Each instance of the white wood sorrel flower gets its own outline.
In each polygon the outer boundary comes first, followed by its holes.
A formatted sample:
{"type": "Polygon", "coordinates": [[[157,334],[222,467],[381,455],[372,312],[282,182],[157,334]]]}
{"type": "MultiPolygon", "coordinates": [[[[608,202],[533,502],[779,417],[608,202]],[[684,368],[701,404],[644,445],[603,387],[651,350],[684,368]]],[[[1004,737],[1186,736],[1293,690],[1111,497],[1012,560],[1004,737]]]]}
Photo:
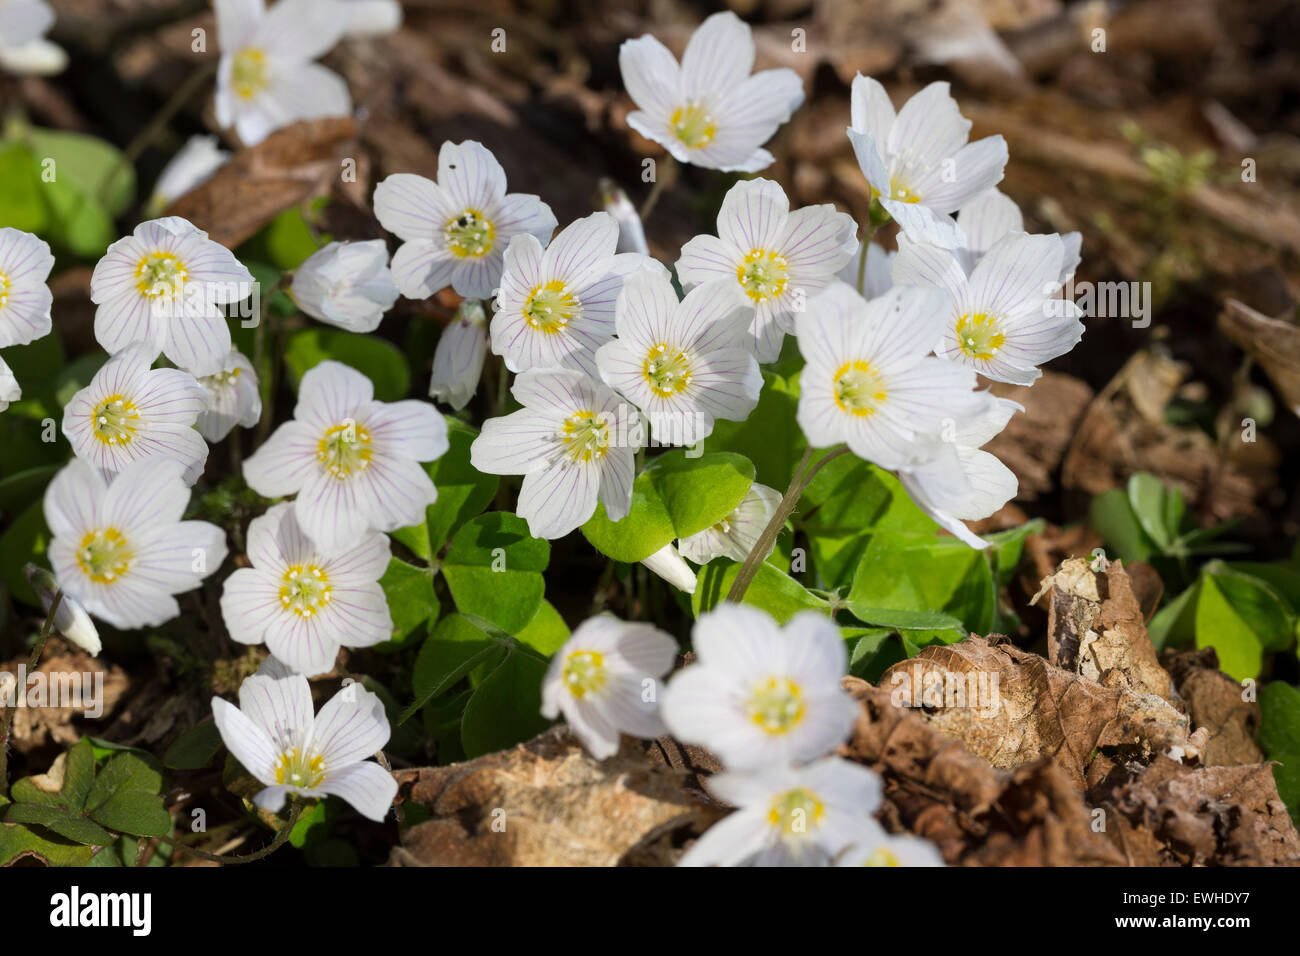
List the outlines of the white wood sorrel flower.
{"type": "MultiPolygon", "coordinates": [[[[962,246],[954,250],[967,273],[1001,239],[1010,234],[1025,232],[1023,216],[1015,202],[995,188],[986,191],[961,207],[956,218],[964,239],[962,246]]],[[[1059,234],[1063,254],[1059,285],[1065,284],[1074,274],[1081,260],[1082,235],[1078,232],[1059,234]]],[[[900,249],[907,241],[906,237],[900,238],[900,249]]]]}
{"type": "Polygon", "coordinates": [[[753,347],[760,362],[772,362],[778,357],[785,334],[794,331],[794,316],[805,310],[807,300],[829,285],[857,248],[854,219],[828,204],[806,207],[791,212],[786,194],[778,183],[764,179],[737,182],[725,196],[717,219],[718,236],[700,235],[685,244],[675,268],[686,288],[715,281],[739,288],[753,304],[753,347]]]}
{"type": "Polygon", "coordinates": [[[968,143],[971,122],[962,116],[946,82],[937,81],[926,86],[895,113],[887,92],[878,81],[858,74],[851,87],[851,124],[847,131],[863,173],[882,206],[911,239],[954,247],[960,244],[961,233],[950,216],[964,204],[1001,181],[1009,153],[1001,134],[968,143]]]}
{"type": "Polygon", "coordinates": [[[193,135],[168,163],[158,178],[147,205],[149,216],[157,216],[172,202],[208,180],[230,157],[230,153],[219,148],[217,137],[210,135],[193,135]]]}
{"type": "Polygon", "coordinates": [[[245,680],[239,690],[239,707],[216,696],[212,700],[213,717],[225,745],[251,775],[266,787],[252,798],[257,807],[274,812],[280,810],[289,794],[317,800],[331,794],[340,797],[366,818],[378,822],[384,819],[398,789],[392,774],[367,759],[380,751],[389,739],[390,729],[381,699],[354,682],[347,684],[315,714],[308,678],[271,665],[245,680]]]}
{"type": "Polygon", "coordinates": [[[1017,476],[995,456],[979,449],[1004,429],[1014,412],[1024,410],[1020,404],[985,393],[977,393],[979,401],[972,412],[946,423],[942,434],[918,438],[917,466],[900,469],[897,475],[913,501],[945,529],[972,547],[982,549],[990,545],[967,528],[964,522],[983,519],[995,513],[1018,492],[1017,476]]]}
{"type": "Polygon", "coordinates": [[[844,642],[839,630],[826,615],[807,610],[794,615],[783,628],[762,610],[727,603],[698,617],[691,634],[698,662],[673,676],[662,701],[663,718],[673,735],[684,742],[699,744],[717,755],[728,768],[745,769],[811,760],[824,754],[846,739],[855,717],[857,707],[840,685],[847,662],[844,642]]]}
{"type": "Polygon", "coordinates": [[[268,10],[262,0],[214,0],[220,54],[215,101],[216,119],[222,128],[234,127],[245,146],[259,143],[271,133],[300,120],[347,115],[352,108],[346,82],[334,72],[314,62],[336,45],[350,21],[346,10],[337,0],[279,0],[268,10]]]}
{"type": "Polygon", "coordinates": [[[847,850],[839,854],[835,862],[836,867],[945,867],[945,861],[935,844],[923,838],[909,834],[888,835],[882,830],[873,838],[861,838],[847,850]]]}
{"type": "Polygon", "coordinates": [[[509,415],[487,420],[471,447],[471,465],[486,474],[524,474],[516,513],[527,521],[532,535],[539,538],[560,538],[589,520],[600,500],[610,520],[619,521],[630,513],[635,453],[640,444],[638,416],[612,390],[576,371],[527,371],[516,377],[511,392],[524,408],[509,415]]]}
{"type": "Polygon", "coordinates": [[[112,355],[137,342],[146,342],[181,368],[198,377],[219,371],[231,348],[230,331],[220,305],[244,300],[254,291],[253,277],[231,252],[182,217],[167,217],[140,223],[131,235],[114,242],[96,265],[91,280],[91,299],[97,306],[94,322],[95,339],[112,355]]]}
{"type": "MultiPolygon", "coordinates": [[[[98,656],[103,648],[97,629],[84,607],[68,594],[62,594],[54,619],[54,628],[66,638],[92,656],[98,656]]],[[[47,615],[59,590],[57,582],[52,574],[39,566],[30,563],[23,566],[24,575],[47,615]]]]}
{"type": "Polygon", "coordinates": [[[616,254],[620,228],[612,216],[602,210],[570,224],[553,238],[545,249],[534,235],[515,235],[505,253],[505,264],[490,330],[491,350],[503,357],[508,368],[516,372],[537,368],[571,368],[598,378],[595,350],[612,339],[615,331],[615,305],[626,278],[638,271],[653,271],[668,281],[666,268],[653,259],[637,253],[616,254]]]}
{"type": "Polygon", "coordinates": [[[177,461],[184,467],[183,478],[190,485],[202,474],[209,447],[193,426],[208,402],[206,392],[188,372],[170,368],[150,369],[155,352],[149,345],[138,344],[116,354],[95,374],[88,385],[73,395],[64,409],[62,429],[77,456],[107,473],[120,473],[132,462],[159,456],[177,461]]]}
{"type": "Polygon", "coordinates": [[[643,738],[656,738],[666,732],[658,713],[658,681],[672,668],[678,644],[667,634],[648,624],[625,622],[611,615],[602,615],[583,622],[553,657],[542,685],[542,715],[552,720],[562,713],[572,730],[591,754],[601,760],[618,752],[620,732],[643,738]]]}
{"type": "Polygon", "coordinates": [[[712,796],[739,809],[708,829],[680,860],[680,866],[826,866],[862,846],[879,846],[888,837],[872,815],[880,804],[883,790],[879,777],[867,768],[836,757],[827,757],[799,767],[777,764],[743,772],[730,770],[713,775],[705,784],[712,796]]]}
{"type": "Polygon", "coordinates": [[[120,629],[155,626],[177,617],[181,611],[173,595],[192,590],[223,563],[227,552],[223,530],[205,521],[181,521],[191,493],[182,478],[180,463],[155,456],[129,464],[108,484],[95,468],[75,458],[53,478],[44,498],[44,516],[53,536],[47,553],[60,588],[95,616],[120,629]]]}
{"type": "Polygon", "coordinates": [[[292,299],[305,313],[324,322],[357,333],[371,332],[378,327],[385,312],[392,308],[399,294],[388,266],[387,244],[383,239],[359,242],[332,242],[308,257],[295,272],[291,288],[292,299]]]}
{"type": "Polygon", "coordinates": [[[442,331],[435,350],[429,392],[430,397],[447,403],[457,410],[464,409],[477,390],[489,344],[485,310],[481,301],[476,299],[463,299],[455,317],[442,331]]]}
{"type": "Polygon", "coordinates": [[[426,507],[438,497],[434,484],[420,463],[438,459],[449,447],[446,422],[433,406],[417,399],[386,403],[373,400],[373,385],[365,375],[341,363],[325,360],[307,372],[302,378],[293,420],[282,424],[244,464],[242,473],[251,488],[266,498],[296,494],[295,515],[299,526],[322,552],[334,552],[358,544],[369,529],[386,532],[421,522],[426,507]]]}
{"type": "Polygon", "coordinates": [[[440,150],[437,183],[415,174],[391,174],[374,189],[374,213],[384,227],[404,241],[392,260],[393,276],[402,295],[420,300],[449,285],[462,297],[489,298],[501,280],[505,250],[515,235],[528,234],[545,243],[558,223],[550,208],[534,194],[508,194],[505,172],[491,152],[477,141],[458,143],[444,142],[440,150]]]}
{"type": "Polygon", "coordinates": [[[0,357],[0,411],[6,410],[12,402],[20,400],[21,396],[21,388],[12,371],[2,357],[0,357]]]}
{"type": "Polygon", "coordinates": [[[799,75],[789,69],[771,69],[751,75],[756,53],[751,28],[733,13],[727,12],[710,15],[690,38],[680,64],[658,39],[648,35],[621,44],[619,62],[624,85],[639,109],[628,116],[628,124],[639,133],[663,145],[679,161],[724,171],[754,172],[769,166],[775,159],[763,146],[805,99],[799,75]]]}
{"type": "Polygon", "coordinates": [[[237,350],[232,349],[219,372],[197,379],[206,394],[206,404],[196,420],[196,426],[203,437],[210,442],[216,443],[225,438],[236,425],[247,428],[257,423],[261,415],[262,403],[256,374],[249,359],[237,350]]]}
{"type": "Polygon", "coordinates": [[[903,242],[891,270],[896,286],[926,286],[941,290],[948,299],[940,314],[943,322],[942,338],[934,350],[939,357],[972,369],[992,380],[1030,386],[1042,374],[1036,366],[1071,350],[1085,331],[1074,302],[1058,298],[1066,247],[1060,236],[1009,233],[995,243],[967,274],[963,253],[923,243],[903,242]]]}
{"type": "Polygon", "coordinates": [[[29,343],[48,334],[52,329],[51,314],[52,294],[46,282],[55,261],[47,243],[32,234],[10,227],[0,228],[0,348],[29,343]]]}
{"type": "Polygon", "coordinates": [[[680,303],[667,276],[645,271],[629,276],[618,298],[616,323],[619,337],[599,348],[596,358],[601,377],[643,411],[656,442],[666,445],[693,445],[712,433],[716,419],[743,421],[757,404],[762,383],[757,361],[748,347],[751,313],[749,302],[734,283],[710,283],[692,290],[680,303]]]}
{"type": "Polygon", "coordinates": [[[679,540],[678,545],[681,555],[702,565],[722,555],[736,562],[743,562],[757,542],[780,502],[782,495],[773,488],[754,482],[743,500],[724,518],[708,528],[679,540]]]}
{"type": "Polygon", "coordinates": [[[798,345],[807,363],[801,374],[797,420],[812,447],[822,448],[845,441],[856,455],[890,469],[916,464],[916,436],[939,431],[945,419],[962,413],[976,401],[974,372],[929,355],[940,338],[944,304],[942,292],[922,287],[895,288],[868,303],[846,285],[838,283],[822,293],[798,320],[798,345]]]}
{"type": "Polygon", "coordinates": [[[323,556],[298,525],[292,503],[280,503],[249,523],[247,551],[251,566],[238,569],[225,580],[220,604],[224,621],[233,640],[248,644],[265,643],[272,654],[294,671],[310,676],[331,671],[340,647],[368,647],[391,638],[393,625],[383,591],[378,582],[390,562],[390,549],[386,536],[368,531],[353,548],[323,556]]]}

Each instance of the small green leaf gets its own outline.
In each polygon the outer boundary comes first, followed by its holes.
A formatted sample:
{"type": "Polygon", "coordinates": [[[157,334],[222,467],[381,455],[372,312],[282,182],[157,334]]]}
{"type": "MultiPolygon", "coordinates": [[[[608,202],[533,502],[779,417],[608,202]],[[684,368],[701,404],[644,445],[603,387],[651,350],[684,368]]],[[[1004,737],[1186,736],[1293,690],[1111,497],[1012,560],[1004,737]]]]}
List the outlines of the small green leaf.
{"type": "Polygon", "coordinates": [[[545,583],[541,574],[549,562],[550,551],[549,542],[530,536],[525,520],[507,512],[492,512],[472,518],[456,534],[441,566],[442,573],[461,613],[477,615],[496,625],[508,634],[516,634],[528,625],[537,613],[543,599],[545,583]]]}
{"type": "MultiPolygon", "coordinates": [[[[791,577],[772,565],[763,563],[745,593],[741,603],[753,606],[765,611],[782,624],[801,610],[812,610],[829,613],[830,605],[826,600],[810,592],[791,577]]],[[[696,617],[712,608],[725,599],[742,565],[726,559],[716,559],[701,569],[692,599],[692,610],[696,617]]]]}
{"type": "Polygon", "coordinates": [[[461,733],[465,754],[471,758],[505,749],[530,738],[546,729],[550,722],[541,716],[541,684],[546,671],[547,663],[532,653],[518,649],[511,652],[476,688],[466,707],[462,721],[461,733]]]}
{"type": "Polygon", "coordinates": [[[68,840],[91,846],[111,846],[116,838],[101,826],[64,808],[31,803],[18,802],[10,805],[5,815],[5,823],[17,823],[40,826],[68,840]]]}
{"type": "Polygon", "coordinates": [[[1140,472],[1130,476],[1127,486],[1127,497],[1134,515],[1144,531],[1157,545],[1163,551],[1167,550],[1176,532],[1176,527],[1171,534],[1166,525],[1166,498],[1168,493],[1162,481],[1152,473],[1140,472]]]}
{"type": "Polygon", "coordinates": [[[404,722],[431,700],[442,695],[477,666],[503,653],[504,646],[461,614],[450,614],[439,622],[422,645],[415,663],[412,681],[415,699],[399,718],[399,723],[404,722]]]}
{"type": "Polygon", "coordinates": [[[222,747],[222,740],[215,722],[205,721],[185,731],[176,738],[167,749],[163,758],[164,765],[170,769],[195,770],[207,767],[222,747]]]}
{"type": "Polygon", "coordinates": [[[1134,512],[1128,495],[1121,489],[1114,488],[1103,492],[1092,499],[1089,510],[1089,523],[1104,539],[1112,552],[1127,563],[1149,560],[1156,549],[1156,545],[1145,531],[1134,512]]]}
{"type": "Polygon", "coordinates": [[[907,610],[896,610],[870,607],[851,600],[847,605],[848,610],[864,624],[887,628],[893,631],[918,630],[954,630],[962,637],[966,636],[962,621],[950,615],[934,612],[907,610]]]}
{"type": "Polygon", "coordinates": [[[422,623],[439,613],[439,604],[433,586],[432,573],[427,569],[416,567],[393,557],[379,582],[385,594],[393,624],[392,640],[400,643],[405,641],[422,623]]]}
{"type": "Polygon", "coordinates": [[[437,500],[426,509],[423,524],[397,530],[392,535],[427,562],[431,562],[453,532],[490,505],[497,492],[500,477],[481,473],[470,464],[470,447],[477,433],[456,419],[447,418],[449,449],[442,457],[425,466],[438,492],[437,500]]]}
{"type": "Polygon", "coordinates": [[[1273,769],[1279,793],[1295,822],[1300,826],[1300,690],[1279,681],[1274,681],[1263,687],[1259,700],[1261,715],[1259,742],[1268,758],[1279,762],[1273,769]]]}
{"type": "Polygon", "coordinates": [[[1219,659],[1220,669],[1237,680],[1257,677],[1261,668],[1263,652],[1261,642],[1248,625],[1237,613],[1220,588],[1216,575],[1206,574],[1201,577],[1195,617],[1197,647],[1214,647],[1219,659]]]}
{"type": "Polygon", "coordinates": [[[369,335],[312,327],[295,332],[290,338],[285,354],[285,361],[293,388],[297,389],[303,375],[322,361],[329,359],[341,362],[363,373],[373,382],[375,399],[389,403],[404,398],[410,389],[410,372],[401,350],[385,340],[369,335]]]}

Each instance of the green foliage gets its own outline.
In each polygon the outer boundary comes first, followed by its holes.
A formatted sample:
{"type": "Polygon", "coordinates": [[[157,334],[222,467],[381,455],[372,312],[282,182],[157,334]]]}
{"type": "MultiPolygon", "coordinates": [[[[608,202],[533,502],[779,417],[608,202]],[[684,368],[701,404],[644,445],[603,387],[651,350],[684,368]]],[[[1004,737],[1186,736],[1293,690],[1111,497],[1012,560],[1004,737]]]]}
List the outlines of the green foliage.
{"type": "MultiPolygon", "coordinates": [[[[791,577],[770,563],[763,563],[746,592],[741,603],[761,608],[782,624],[800,610],[816,610],[829,613],[831,604],[825,599],[809,591],[791,577]]],[[[705,566],[699,574],[696,591],[692,596],[692,610],[696,617],[711,609],[724,600],[742,566],[727,559],[718,559],[705,566]]]]}
{"type": "Polygon", "coordinates": [[[541,573],[549,564],[550,548],[548,541],[531,537],[525,520],[506,512],[490,512],[470,520],[456,534],[440,568],[458,608],[462,613],[480,616],[510,634],[518,633],[532,621],[542,603],[545,584],[541,573]]]}
{"type": "Polygon", "coordinates": [[[164,766],[170,769],[195,770],[207,767],[222,747],[222,739],[214,721],[205,721],[185,731],[174,740],[165,752],[163,759],[164,766]]]}
{"type": "Polygon", "coordinates": [[[1110,489],[1094,497],[1089,508],[1089,522],[1105,539],[1109,553],[1128,562],[1141,560],[1156,563],[1162,558],[1181,563],[1194,556],[1227,553],[1238,548],[1234,545],[1214,541],[1231,528],[1229,524],[1207,529],[1198,527],[1188,512],[1180,489],[1167,487],[1151,473],[1139,473],[1131,476],[1125,489],[1110,489]]]}
{"type": "Polygon", "coordinates": [[[477,471],[470,465],[470,447],[478,432],[449,416],[446,420],[448,427],[449,449],[442,457],[424,466],[437,489],[437,500],[427,508],[424,523],[395,531],[393,536],[426,562],[432,562],[451,535],[467,521],[480,513],[491,504],[499,485],[499,477],[477,471]]]}
{"type": "Polygon", "coordinates": [[[600,551],[615,560],[629,563],[643,560],[674,540],[702,531],[725,517],[744,499],[754,480],[754,465],[746,458],[735,453],[711,452],[691,459],[685,451],[673,451],[654,458],[635,479],[630,513],[618,522],[609,521],[602,504],[582,529],[584,535],[600,551]]]}
{"type": "Polygon", "coordinates": [[[374,385],[374,395],[377,400],[391,402],[405,398],[410,388],[410,372],[401,350],[385,340],[369,335],[313,326],[296,332],[289,337],[284,358],[292,386],[296,390],[304,374],[322,361],[329,359],[341,362],[365,374],[374,385]]]}
{"type": "Polygon", "coordinates": [[[385,594],[393,624],[392,641],[402,647],[418,627],[431,617],[436,618],[440,606],[433,587],[432,570],[413,566],[393,557],[379,582],[385,594]]]}
{"type": "Polygon", "coordinates": [[[1300,826],[1300,690],[1281,682],[1272,682],[1264,688],[1260,696],[1261,721],[1259,742],[1267,757],[1278,762],[1273,769],[1280,796],[1287,806],[1293,820],[1300,826]]]}

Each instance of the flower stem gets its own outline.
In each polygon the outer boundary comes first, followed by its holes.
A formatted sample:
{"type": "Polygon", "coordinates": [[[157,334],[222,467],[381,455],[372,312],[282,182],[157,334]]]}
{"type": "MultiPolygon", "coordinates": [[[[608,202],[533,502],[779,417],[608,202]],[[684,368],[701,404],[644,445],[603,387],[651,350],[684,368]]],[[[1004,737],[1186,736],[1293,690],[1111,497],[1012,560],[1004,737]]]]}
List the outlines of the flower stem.
{"type": "Polygon", "coordinates": [[[774,545],[779,532],[797,504],[807,486],[824,465],[848,451],[847,447],[841,445],[832,449],[815,462],[810,465],[813,450],[811,446],[806,449],[778,506],[753,548],[747,556],[726,597],[728,602],[739,603],[774,545]]]}
{"type": "Polygon", "coordinates": [[[284,826],[280,829],[271,843],[259,850],[248,854],[231,856],[212,853],[194,848],[165,837],[158,838],[160,842],[169,843],[173,848],[173,852],[184,852],[208,861],[220,863],[224,865],[241,865],[258,861],[272,854],[287,842],[301,815],[303,805],[295,800],[288,819],[284,826]]]}
{"type": "Polygon", "coordinates": [[[678,171],[676,160],[668,153],[661,162],[661,166],[650,191],[639,212],[639,216],[644,223],[656,206],[665,191],[676,182],[678,171]]]}
{"type": "MultiPolygon", "coordinates": [[[[37,668],[46,643],[53,631],[55,618],[63,598],[62,590],[58,590],[54,596],[28,662],[26,673],[30,675],[37,668]]],[[[8,769],[9,735],[14,714],[15,706],[6,706],[0,716],[0,796],[7,797],[9,792],[8,769]]],[[[20,691],[15,683],[15,695],[20,691]]]]}
{"type": "Polygon", "coordinates": [[[861,245],[857,273],[856,287],[859,294],[865,295],[865,287],[866,267],[870,242],[877,228],[876,224],[869,220],[861,240],[861,245]]]}

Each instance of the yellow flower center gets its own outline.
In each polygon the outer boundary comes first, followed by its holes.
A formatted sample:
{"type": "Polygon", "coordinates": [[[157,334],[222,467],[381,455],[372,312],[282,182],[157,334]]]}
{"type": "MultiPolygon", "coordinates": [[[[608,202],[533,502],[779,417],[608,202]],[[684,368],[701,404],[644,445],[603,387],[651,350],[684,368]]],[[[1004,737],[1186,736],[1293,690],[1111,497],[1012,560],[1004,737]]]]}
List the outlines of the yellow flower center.
{"type": "Polygon", "coordinates": [[[345,422],[328,428],[318,442],[317,457],[323,468],[335,477],[341,479],[349,478],[355,471],[362,471],[368,468],[372,457],[371,439],[367,429],[351,422],[345,422]]]}
{"type": "Polygon", "coordinates": [[[266,88],[269,83],[266,52],[259,48],[246,48],[237,53],[232,63],[231,83],[236,96],[245,100],[252,99],[266,88]]]}
{"type": "Polygon", "coordinates": [[[795,835],[804,834],[819,826],[825,811],[824,803],[813,793],[799,787],[778,796],[771,803],[768,816],[769,823],[786,835],[795,835]]]}
{"type": "Polygon", "coordinates": [[[867,361],[856,360],[843,364],[833,375],[833,392],[835,400],[841,410],[857,416],[869,416],[875,413],[887,397],[887,391],[880,375],[867,361]]]}
{"type": "Polygon", "coordinates": [[[566,447],[567,453],[573,462],[588,462],[602,458],[608,449],[610,439],[608,427],[593,410],[581,410],[569,416],[564,422],[561,428],[560,437],[566,447]]]}
{"type": "Polygon", "coordinates": [[[459,258],[479,258],[491,251],[495,237],[495,228],[482,212],[474,209],[466,209],[458,216],[448,220],[444,227],[444,237],[448,249],[459,258]]]}
{"type": "Polygon", "coordinates": [[[184,264],[173,252],[157,251],[146,255],[139,260],[136,268],[137,288],[142,295],[152,299],[169,299],[182,293],[188,273],[184,264]]]}
{"type": "Polygon", "coordinates": [[[92,411],[92,432],[98,440],[107,445],[124,445],[130,443],[139,427],[140,414],[135,404],[121,394],[116,394],[106,398],[97,404],[92,411]]]}
{"type": "Polygon", "coordinates": [[[133,555],[123,534],[114,527],[89,532],[82,538],[76,553],[76,559],[81,570],[93,581],[100,583],[112,583],[128,571],[133,555]]]}
{"type": "Polygon", "coordinates": [[[685,146],[692,148],[700,148],[708,145],[716,137],[717,127],[708,111],[701,104],[691,103],[677,108],[670,117],[670,126],[673,133],[685,146]]]}
{"type": "Polygon", "coordinates": [[[280,591],[280,602],[284,609],[300,617],[310,617],[329,604],[332,598],[332,590],[328,576],[324,570],[315,564],[289,566],[283,576],[280,591]]]}
{"type": "Polygon", "coordinates": [[[523,307],[523,315],[529,327],[551,334],[559,333],[580,313],[581,303],[562,280],[553,279],[532,289],[523,307]]]}
{"type": "Polygon", "coordinates": [[[315,788],[323,779],[326,773],[323,755],[301,753],[298,748],[293,748],[279,756],[275,769],[276,783],[306,789],[315,788]]]}
{"type": "Polygon", "coordinates": [[[806,709],[801,689],[797,684],[787,678],[770,678],[755,688],[748,702],[747,708],[750,718],[767,733],[773,736],[788,733],[804,719],[806,709]]]}
{"type": "Polygon", "coordinates": [[[4,308],[7,302],[11,288],[11,282],[7,275],[0,271],[0,309],[4,308]]]}
{"type": "Polygon", "coordinates": [[[788,261],[777,252],[763,249],[754,249],[747,254],[737,269],[738,280],[749,297],[756,302],[782,295],[788,284],[788,261]]]}
{"type": "Polygon", "coordinates": [[[901,867],[902,863],[898,856],[885,846],[881,846],[876,848],[872,854],[862,865],[870,867],[901,867]]]}
{"type": "Polygon", "coordinates": [[[1005,335],[1000,331],[996,317],[983,313],[965,314],[959,319],[956,328],[956,335],[960,349],[969,357],[981,360],[993,359],[1005,341],[1005,335]]]}
{"type": "Polygon", "coordinates": [[[587,650],[573,651],[565,658],[563,669],[563,683],[574,697],[581,698],[590,692],[597,692],[605,685],[608,674],[602,656],[599,652],[587,650]]]}
{"type": "Polygon", "coordinates": [[[201,381],[214,387],[229,387],[234,385],[237,381],[243,369],[237,367],[228,371],[221,371],[208,376],[203,377],[201,381]]]}
{"type": "Polygon", "coordinates": [[[692,381],[691,358],[686,352],[661,343],[650,349],[643,365],[643,374],[652,391],[660,397],[669,398],[686,390],[692,381]]]}

